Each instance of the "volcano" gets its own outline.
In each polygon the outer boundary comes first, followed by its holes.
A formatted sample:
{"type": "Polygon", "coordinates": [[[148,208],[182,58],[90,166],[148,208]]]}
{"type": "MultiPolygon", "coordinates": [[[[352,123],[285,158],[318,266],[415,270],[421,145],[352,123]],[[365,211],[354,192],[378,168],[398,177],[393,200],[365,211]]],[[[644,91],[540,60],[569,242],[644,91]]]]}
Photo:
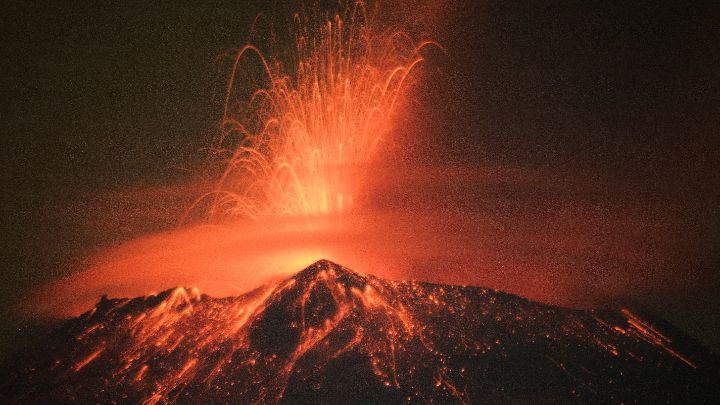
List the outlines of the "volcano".
{"type": "Polygon", "coordinates": [[[323,259],[284,281],[236,297],[212,298],[193,289],[179,288],[140,298],[109,299],[104,296],[92,310],[67,322],[35,348],[19,354],[6,366],[0,392],[6,403],[370,403],[479,403],[483,402],[582,403],[704,403],[720,399],[717,383],[720,379],[718,358],[703,346],[661,320],[651,320],[631,310],[584,311],[541,304],[517,296],[485,288],[387,280],[355,272],[323,259]]]}

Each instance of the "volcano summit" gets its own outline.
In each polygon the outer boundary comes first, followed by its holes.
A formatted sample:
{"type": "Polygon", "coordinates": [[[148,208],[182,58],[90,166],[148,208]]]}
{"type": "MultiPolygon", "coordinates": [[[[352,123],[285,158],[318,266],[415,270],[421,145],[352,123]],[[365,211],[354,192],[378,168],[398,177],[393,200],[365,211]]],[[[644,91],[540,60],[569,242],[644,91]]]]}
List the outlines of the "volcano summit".
{"type": "Polygon", "coordinates": [[[482,288],[390,281],[358,273],[323,259],[284,281],[237,297],[213,298],[184,287],[134,299],[101,299],[94,309],[66,323],[34,350],[22,353],[8,365],[0,392],[11,403],[352,403],[441,403],[522,402],[545,403],[710,402],[718,397],[718,359],[705,348],[661,321],[649,322],[627,308],[619,311],[582,311],[540,304],[517,296],[482,288]]]}

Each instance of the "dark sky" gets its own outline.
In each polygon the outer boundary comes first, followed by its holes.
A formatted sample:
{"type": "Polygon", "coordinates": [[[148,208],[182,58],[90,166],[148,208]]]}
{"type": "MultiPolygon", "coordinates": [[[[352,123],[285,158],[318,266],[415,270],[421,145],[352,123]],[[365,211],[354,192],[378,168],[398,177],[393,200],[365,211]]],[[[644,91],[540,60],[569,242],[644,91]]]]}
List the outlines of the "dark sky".
{"type": "MultiPolygon", "coordinates": [[[[614,198],[630,189],[636,204],[669,200],[692,211],[688,221],[700,224],[671,237],[687,238],[688,252],[711,252],[697,262],[708,305],[718,309],[718,238],[720,173],[720,15],[717,8],[697,2],[641,2],[541,1],[535,2],[461,1],[438,7],[425,32],[444,45],[448,53],[430,63],[438,74],[420,89],[423,123],[432,151],[426,159],[458,165],[501,165],[541,170],[562,177],[580,176],[613,186],[599,193],[604,198],[614,198]]],[[[240,1],[203,6],[166,3],[155,5],[119,6],[24,2],[5,4],[0,23],[3,41],[0,63],[2,100],[1,118],[3,263],[0,273],[3,294],[10,303],[28,288],[59,273],[55,268],[73,252],[82,251],[83,240],[72,228],[92,207],[80,203],[86,196],[108,191],[176,183],[187,179],[198,160],[198,150],[211,139],[226,74],[216,57],[246,42],[250,24],[259,13],[271,13],[276,6],[240,1]],[[47,212],[62,205],[71,217],[65,219],[47,212]]],[[[708,341],[717,341],[718,319],[704,313],[688,326],[708,341]]]]}

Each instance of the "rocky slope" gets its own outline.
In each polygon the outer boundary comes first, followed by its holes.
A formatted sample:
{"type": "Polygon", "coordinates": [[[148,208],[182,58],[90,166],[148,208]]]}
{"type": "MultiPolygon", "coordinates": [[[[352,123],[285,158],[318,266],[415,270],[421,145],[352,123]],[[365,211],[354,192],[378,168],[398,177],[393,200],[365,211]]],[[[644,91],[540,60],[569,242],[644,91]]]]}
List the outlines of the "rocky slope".
{"type": "Polygon", "coordinates": [[[498,403],[574,403],[665,403],[712,402],[719,398],[717,384],[720,378],[717,358],[700,345],[660,321],[648,322],[629,309],[617,311],[581,311],[545,305],[508,294],[482,288],[390,281],[357,273],[327,261],[320,261],[286,280],[239,297],[213,298],[182,287],[152,296],[129,299],[102,299],[92,311],[70,321],[33,350],[22,353],[7,366],[0,388],[4,402],[17,403],[352,403],[498,403]]]}

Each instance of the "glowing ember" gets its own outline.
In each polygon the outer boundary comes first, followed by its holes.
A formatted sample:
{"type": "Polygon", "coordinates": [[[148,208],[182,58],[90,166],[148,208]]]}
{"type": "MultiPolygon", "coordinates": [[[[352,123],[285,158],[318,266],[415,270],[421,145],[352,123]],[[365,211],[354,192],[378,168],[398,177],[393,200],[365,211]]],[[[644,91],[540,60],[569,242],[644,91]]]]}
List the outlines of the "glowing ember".
{"type": "Polygon", "coordinates": [[[382,157],[382,152],[392,136],[393,119],[401,103],[406,80],[422,58],[419,51],[431,42],[416,43],[403,32],[377,31],[371,24],[363,2],[358,2],[333,18],[322,21],[305,16],[296,16],[294,33],[295,47],[291,60],[285,60],[279,55],[268,58],[255,46],[247,45],[236,54],[227,90],[220,137],[214,150],[226,165],[214,190],[196,201],[195,208],[210,200],[209,218],[214,219],[245,217],[256,219],[269,216],[313,216],[347,211],[357,200],[365,177],[371,175],[370,164],[382,157]],[[251,94],[247,101],[236,95],[236,75],[241,64],[250,62],[251,56],[258,59],[267,82],[251,94]]]}

